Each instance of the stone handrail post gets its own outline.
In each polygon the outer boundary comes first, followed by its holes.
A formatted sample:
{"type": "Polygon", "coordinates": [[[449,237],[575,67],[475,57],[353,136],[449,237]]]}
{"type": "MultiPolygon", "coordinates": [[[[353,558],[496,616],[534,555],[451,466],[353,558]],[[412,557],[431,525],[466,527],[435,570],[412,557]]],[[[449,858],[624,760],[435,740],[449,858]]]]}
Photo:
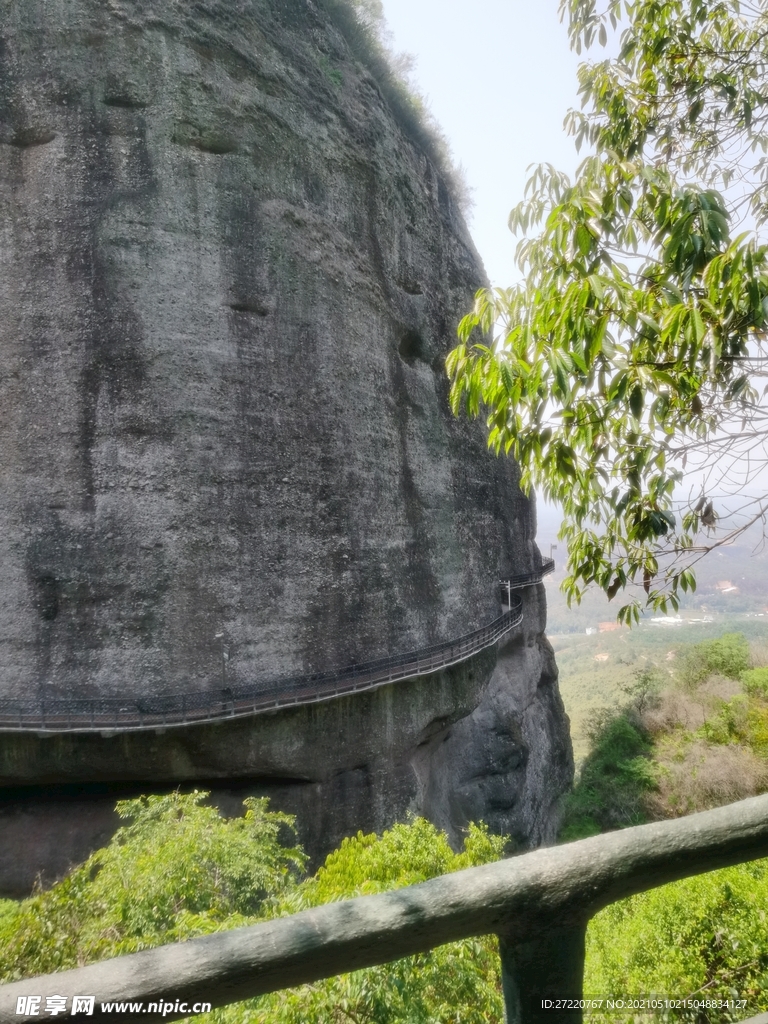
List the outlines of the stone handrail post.
{"type": "Polygon", "coordinates": [[[584,920],[569,927],[544,932],[541,936],[522,943],[516,943],[513,937],[500,937],[499,949],[502,968],[502,985],[506,1011],[506,1024],[530,1024],[537,1022],[552,1024],[581,1021],[583,1014],[570,1011],[542,1010],[542,1000],[555,996],[560,999],[582,1000],[586,934],[588,921],[585,916],[584,920]]]}
{"type": "MultiPolygon", "coordinates": [[[[684,818],[645,825],[529,853],[482,867],[471,868],[403,889],[321,906],[287,917],[126,956],[69,971],[0,986],[0,1024],[32,1019],[15,1013],[19,995],[62,996],[95,995],[97,1020],[100,1002],[129,1001],[145,1003],[141,1021],[172,1020],[188,1015],[182,1012],[150,1013],[145,1008],[149,1002],[207,1001],[216,1006],[394,960],[464,938],[495,932],[500,937],[504,994],[509,1024],[574,1024],[582,1015],[541,1010],[542,998],[579,998],[582,990],[585,927],[589,918],[612,901],[695,874],[768,855],[768,794],[684,818]]],[[[114,1012],[101,1018],[115,1020],[114,1012]]]]}

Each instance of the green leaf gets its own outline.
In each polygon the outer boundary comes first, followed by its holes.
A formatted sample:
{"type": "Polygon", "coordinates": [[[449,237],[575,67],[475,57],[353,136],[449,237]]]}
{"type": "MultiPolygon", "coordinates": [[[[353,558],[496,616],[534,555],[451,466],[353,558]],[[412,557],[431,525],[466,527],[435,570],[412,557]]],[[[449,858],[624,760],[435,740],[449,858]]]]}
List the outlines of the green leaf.
{"type": "Polygon", "coordinates": [[[633,389],[630,395],[630,408],[633,416],[638,420],[642,414],[644,403],[644,394],[642,388],[637,384],[633,389]]]}
{"type": "Polygon", "coordinates": [[[586,225],[581,222],[576,229],[575,237],[577,249],[582,256],[587,255],[591,250],[593,243],[593,237],[586,225]]]}

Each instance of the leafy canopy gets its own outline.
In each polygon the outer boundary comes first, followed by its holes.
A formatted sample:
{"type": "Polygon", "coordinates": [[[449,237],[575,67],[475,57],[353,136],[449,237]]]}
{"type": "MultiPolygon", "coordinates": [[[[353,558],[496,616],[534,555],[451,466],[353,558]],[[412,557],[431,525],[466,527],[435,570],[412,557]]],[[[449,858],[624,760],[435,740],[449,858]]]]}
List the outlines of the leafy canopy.
{"type": "MultiPolygon", "coordinates": [[[[709,1000],[711,1008],[695,1010],[675,1007],[663,1016],[670,1021],[702,1021],[725,1024],[733,1018],[734,1011],[726,1009],[728,1000],[745,1000],[740,1014],[757,1014],[768,1008],[768,956],[766,952],[768,893],[768,861],[763,860],[706,874],[651,890],[609,906],[593,918],[588,929],[584,996],[621,992],[644,997],[709,1000]]],[[[638,1017],[628,1009],[611,1017],[618,1024],[634,1024],[638,1017]]],[[[588,1024],[605,1021],[605,1014],[587,1015],[588,1024]]]]}
{"type": "MultiPolygon", "coordinates": [[[[125,823],[110,843],[53,888],[18,903],[0,900],[0,982],[68,968],[138,950],[248,924],[330,902],[414,884],[445,873],[501,858],[506,839],[490,835],[484,826],[469,826],[462,852],[454,853],[445,835],[424,819],[396,825],[381,836],[359,834],[343,842],[314,876],[299,878],[307,862],[301,850],[291,845],[294,818],[268,809],[267,799],[246,799],[246,816],[226,819],[204,801],[208,793],[143,797],[116,805],[125,823]]],[[[447,945],[425,954],[222,1008],[200,1018],[218,1024],[349,1024],[482,1024],[503,1018],[497,939],[488,936],[447,945]]]]}
{"type": "MultiPolygon", "coordinates": [[[[462,853],[453,853],[444,834],[422,819],[394,826],[380,837],[360,834],[343,842],[316,874],[300,881],[296,872],[304,862],[300,851],[282,844],[291,840],[292,818],[269,810],[265,800],[247,800],[245,818],[224,819],[203,803],[205,792],[120,802],[118,810],[126,823],[109,845],[51,889],[18,903],[0,901],[0,981],[68,968],[145,947],[239,926],[319,904],[413,884],[434,876],[500,858],[506,840],[489,835],[485,828],[470,825],[462,853]]],[[[748,997],[750,1013],[766,1009],[765,951],[768,861],[734,868],[667,886],[609,907],[589,924],[585,985],[587,993],[693,992],[704,985],[720,998],[748,997]]],[[[487,936],[442,946],[429,953],[232,1005],[194,1019],[212,1024],[487,1024],[504,1018],[496,937],[487,936]]],[[[616,748],[622,759],[639,754],[630,742],[616,748]]],[[[727,1023],[728,1010],[710,1013],[711,1021],[727,1023]]],[[[671,1019],[685,1019],[685,1013],[670,1012],[671,1019]]]]}
{"type": "Polygon", "coordinates": [[[223,820],[215,807],[203,804],[208,793],[197,793],[150,796],[117,802],[117,813],[125,822],[107,847],[99,850],[49,891],[40,892],[17,905],[0,905],[0,982],[68,968],[213,931],[245,923],[254,916],[264,916],[294,884],[307,859],[300,849],[285,845],[293,831],[293,817],[268,810],[268,799],[247,798],[244,817],[223,820]]]}
{"type": "Polygon", "coordinates": [[[580,52],[621,31],[617,57],[581,66],[579,76],[584,109],[566,120],[577,144],[592,148],[573,182],[550,166],[537,167],[527,184],[526,199],[509,215],[512,230],[523,234],[516,253],[523,280],[513,288],[481,291],[459,329],[460,343],[448,357],[453,412],[487,413],[490,446],[516,456],[524,489],[535,487],[564,509],[561,535],[569,549],[569,573],[563,585],[570,602],[595,583],[610,597],[630,588],[618,619],[637,622],[642,602],[663,610],[678,607],[679,593],[696,587],[691,564],[768,512],[768,495],[747,498],[726,536],[701,536],[717,527],[716,488],[744,488],[766,463],[766,408],[758,388],[768,314],[768,249],[758,238],[768,217],[768,12],[763,2],[752,6],[732,0],[612,0],[600,11],[595,0],[561,0],[561,12],[569,17],[572,45],[580,52]],[[680,499],[685,471],[695,464],[703,482],[680,499]],[[733,232],[747,216],[755,230],[733,232]]]}

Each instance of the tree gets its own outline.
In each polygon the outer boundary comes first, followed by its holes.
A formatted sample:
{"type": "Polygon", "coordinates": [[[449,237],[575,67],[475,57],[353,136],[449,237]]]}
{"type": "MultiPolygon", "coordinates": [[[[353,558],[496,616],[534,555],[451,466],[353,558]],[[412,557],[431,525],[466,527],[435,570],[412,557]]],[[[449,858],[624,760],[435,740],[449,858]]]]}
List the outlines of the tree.
{"type": "Polygon", "coordinates": [[[580,52],[620,34],[617,57],[582,65],[579,72],[583,111],[570,113],[566,123],[577,144],[592,148],[573,181],[549,166],[537,167],[528,183],[525,200],[510,215],[510,228],[523,234],[516,256],[524,280],[510,289],[480,292],[459,330],[460,342],[447,359],[453,410],[487,414],[491,447],[515,454],[524,488],[535,487],[562,507],[569,562],[564,588],[570,602],[595,583],[611,598],[627,587],[629,600],[619,609],[619,621],[637,621],[643,603],[662,610],[678,607],[680,593],[695,588],[694,563],[708,551],[740,534],[768,513],[765,490],[744,497],[724,531],[720,489],[746,491],[767,463],[768,411],[759,388],[768,315],[768,249],[759,239],[768,217],[768,14],[765,3],[739,4],[737,0],[608,0],[600,11],[595,0],[561,0],[561,13],[569,18],[572,45],[580,52]],[[680,495],[686,471],[699,470],[696,487],[680,495]]]}
{"type": "Polygon", "coordinates": [[[152,795],[118,802],[115,810],[124,822],[107,847],[99,850],[48,891],[40,891],[21,903],[0,903],[0,983],[59,970],[246,923],[273,911],[307,864],[302,850],[284,844],[293,834],[294,817],[268,810],[268,799],[247,798],[243,817],[223,819],[215,807],[202,803],[210,794],[196,791],[191,794],[152,795]]]}
{"type": "MultiPolygon", "coordinates": [[[[125,823],[109,843],[53,887],[18,903],[0,900],[0,983],[51,972],[225,929],[234,928],[330,902],[414,884],[439,875],[500,859],[508,840],[489,834],[486,826],[469,825],[461,853],[453,853],[446,836],[423,818],[396,825],[381,836],[359,834],[343,841],[313,876],[301,878],[307,860],[301,849],[292,845],[294,817],[268,809],[268,799],[246,798],[244,816],[225,819],[207,802],[208,792],[120,800],[116,810],[125,823]]],[[[217,1024],[481,1024],[503,1017],[498,940],[491,934],[446,945],[428,953],[228,1006],[196,1019],[217,1024]]]]}

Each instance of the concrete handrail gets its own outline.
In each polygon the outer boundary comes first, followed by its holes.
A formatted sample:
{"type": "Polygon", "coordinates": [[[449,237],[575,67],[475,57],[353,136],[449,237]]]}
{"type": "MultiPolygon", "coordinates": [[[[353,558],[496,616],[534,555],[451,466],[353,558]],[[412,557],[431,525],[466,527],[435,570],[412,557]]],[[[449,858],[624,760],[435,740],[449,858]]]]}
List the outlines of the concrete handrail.
{"type": "MultiPolygon", "coordinates": [[[[578,1015],[541,1011],[542,998],[580,998],[582,990],[584,935],[588,918],[612,901],[688,876],[768,855],[768,794],[684,818],[650,824],[533,852],[483,867],[472,868],[400,890],[326,905],[273,921],[121,957],[79,969],[0,986],[0,1024],[32,1019],[15,1013],[19,995],[68,996],[87,994],[96,997],[96,1019],[100,1002],[205,1001],[217,1006],[426,951],[447,942],[488,933],[499,934],[505,999],[509,1022],[574,1021],[578,1015]]],[[[183,1013],[141,1013],[140,1021],[179,1019],[183,1013]]]]}

